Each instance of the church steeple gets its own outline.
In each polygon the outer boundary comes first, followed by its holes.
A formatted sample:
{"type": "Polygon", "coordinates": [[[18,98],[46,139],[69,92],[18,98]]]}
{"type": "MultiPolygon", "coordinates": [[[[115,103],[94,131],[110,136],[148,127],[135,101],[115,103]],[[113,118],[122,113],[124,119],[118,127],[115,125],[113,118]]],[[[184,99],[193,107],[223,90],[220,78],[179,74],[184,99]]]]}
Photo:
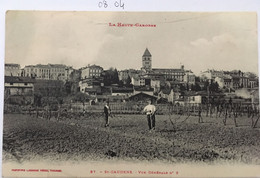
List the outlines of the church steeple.
{"type": "Polygon", "coordinates": [[[148,49],[147,47],[142,57],[142,69],[146,70],[147,71],[151,70],[152,68],[152,59],[151,61],[152,56],[148,49]]]}
{"type": "Polygon", "coordinates": [[[143,55],[143,57],[148,56],[146,57],[151,57],[152,56],[147,47],[143,55]]]}

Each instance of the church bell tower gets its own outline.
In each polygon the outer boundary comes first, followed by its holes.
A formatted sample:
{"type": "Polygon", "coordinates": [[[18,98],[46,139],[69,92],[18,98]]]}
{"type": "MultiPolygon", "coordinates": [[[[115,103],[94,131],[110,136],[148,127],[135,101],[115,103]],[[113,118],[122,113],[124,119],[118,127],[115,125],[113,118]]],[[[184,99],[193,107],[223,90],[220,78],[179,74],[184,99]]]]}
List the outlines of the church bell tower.
{"type": "Polygon", "coordinates": [[[146,49],[142,57],[142,69],[146,71],[150,71],[152,68],[152,56],[148,49],[146,47],[146,49]]]}

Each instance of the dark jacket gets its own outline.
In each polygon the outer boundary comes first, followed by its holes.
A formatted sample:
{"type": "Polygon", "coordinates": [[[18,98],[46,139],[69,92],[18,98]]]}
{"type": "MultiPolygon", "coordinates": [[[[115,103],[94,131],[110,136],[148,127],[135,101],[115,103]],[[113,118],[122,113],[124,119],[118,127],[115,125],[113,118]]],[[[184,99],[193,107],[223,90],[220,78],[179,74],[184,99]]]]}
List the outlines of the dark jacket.
{"type": "Polygon", "coordinates": [[[109,106],[108,105],[108,109],[105,105],[104,108],[104,112],[107,116],[111,110],[109,106]]]}

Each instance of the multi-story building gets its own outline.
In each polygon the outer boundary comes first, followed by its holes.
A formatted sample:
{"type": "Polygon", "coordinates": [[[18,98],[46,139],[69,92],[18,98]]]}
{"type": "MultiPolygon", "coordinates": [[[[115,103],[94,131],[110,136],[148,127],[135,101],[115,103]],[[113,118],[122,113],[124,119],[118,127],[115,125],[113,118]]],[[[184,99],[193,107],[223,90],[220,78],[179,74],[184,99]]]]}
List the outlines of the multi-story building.
{"type": "Polygon", "coordinates": [[[243,88],[248,88],[249,86],[249,78],[243,75],[241,76],[240,77],[240,87],[243,88]]]}
{"type": "Polygon", "coordinates": [[[6,76],[5,77],[5,82],[4,87],[5,85],[5,92],[4,90],[5,98],[4,96],[5,103],[7,103],[32,104],[33,102],[34,86],[35,80],[32,79],[28,77],[7,76],[6,76]]]}
{"type": "Polygon", "coordinates": [[[154,91],[158,93],[160,90],[160,85],[161,87],[160,83],[161,84],[160,80],[157,80],[151,79],[151,83],[150,84],[151,88],[154,88],[154,91]]]}
{"type": "Polygon", "coordinates": [[[141,86],[141,81],[140,76],[136,74],[137,75],[133,75],[131,78],[131,84],[134,86],[141,86]]]}
{"type": "Polygon", "coordinates": [[[70,66],[68,67],[66,67],[65,70],[65,80],[70,80],[70,79],[71,75],[70,77],[71,73],[75,70],[70,66]]]}
{"type": "Polygon", "coordinates": [[[88,78],[81,80],[79,83],[80,92],[90,94],[90,93],[93,94],[93,93],[96,94],[101,94],[101,86],[103,86],[102,79],[103,78],[88,78]]]}
{"type": "Polygon", "coordinates": [[[220,88],[233,88],[233,86],[232,77],[228,75],[224,75],[223,77],[217,77],[215,78],[215,82],[217,82],[220,88]]]}
{"type": "Polygon", "coordinates": [[[33,77],[37,79],[52,80],[60,80],[64,81],[67,79],[66,75],[67,75],[65,71],[66,71],[67,66],[62,64],[48,64],[46,65],[39,64],[35,65],[29,65],[24,67],[23,72],[23,76],[28,77],[33,77]]]}
{"type": "Polygon", "coordinates": [[[231,75],[232,79],[232,83],[233,89],[237,89],[240,88],[240,77],[237,75],[231,75]]]}
{"type": "MultiPolygon", "coordinates": [[[[146,72],[146,74],[153,74],[154,76],[159,75],[159,76],[163,75],[165,80],[172,80],[177,81],[184,82],[184,78],[185,74],[184,65],[182,65],[180,69],[168,68],[152,68],[152,56],[147,47],[142,57],[142,66],[141,70],[146,72]]],[[[194,77],[194,81],[195,83],[195,79],[194,77]]],[[[191,78],[193,77],[192,75],[191,78]]]]}
{"type": "Polygon", "coordinates": [[[158,95],[160,97],[167,99],[168,102],[175,103],[175,101],[179,100],[180,98],[181,93],[173,90],[174,89],[164,89],[163,91],[162,89],[158,95]]]}
{"type": "Polygon", "coordinates": [[[141,74],[141,71],[140,70],[130,69],[125,69],[127,70],[122,70],[118,72],[118,76],[119,80],[123,81],[124,83],[128,78],[128,77],[132,78],[133,76],[137,74],[141,74]]]}
{"type": "Polygon", "coordinates": [[[129,72],[129,70],[122,70],[118,72],[118,76],[119,80],[124,81],[126,81],[128,77],[129,75],[130,77],[129,72]]]}
{"type": "Polygon", "coordinates": [[[167,68],[169,69],[159,68],[153,68],[152,71],[157,74],[163,74],[166,80],[172,80],[182,82],[184,82],[184,78],[185,74],[184,66],[182,65],[180,69],[175,69],[167,68]]]}
{"type": "Polygon", "coordinates": [[[184,82],[190,85],[195,85],[195,74],[190,70],[186,70],[185,73],[184,78],[184,82]]]}
{"type": "Polygon", "coordinates": [[[148,74],[142,74],[144,75],[139,74],[133,75],[131,79],[131,82],[133,86],[148,86],[153,88],[157,91],[161,90],[160,89],[160,84],[165,81],[164,80],[163,75],[151,73],[146,73],[148,74]]]}
{"type": "Polygon", "coordinates": [[[203,80],[215,80],[216,77],[221,77],[219,78],[223,77],[224,73],[223,71],[212,70],[208,70],[200,73],[200,78],[203,80]]]}
{"type": "Polygon", "coordinates": [[[20,76],[21,74],[21,69],[19,64],[12,64],[10,63],[8,64],[9,63],[5,64],[5,76],[20,76]]]}
{"type": "Polygon", "coordinates": [[[152,72],[141,75],[141,79],[143,79],[143,86],[151,86],[149,87],[154,88],[154,92],[159,92],[161,88],[161,84],[162,86],[165,82],[165,79],[163,74],[161,74],[155,73],[151,71],[152,72]]]}
{"type": "Polygon", "coordinates": [[[258,87],[258,78],[249,78],[249,84],[248,88],[254,88],[258,87]]]}
{"type": "Polygon", "coordinates": [[[228,71],[224,71],[208,70],[209,71],[202,72],[201,75],[201,79],[204,80],[213,80],[217,81],[221,88],[222,87],[231,88],[235,89],[242,88],[251,88],[258,85],[256,81],[258,81],[258,80],[257,76],[252,74],[253,73],[245,73],[239,70],[228,71]]]}
{"type": "Polygon", "coordinates": [[[103,70],[103,68],[99,66],[95,65],[88,65],[87,67],[81,68],[81,79],[91,78],[96,77],[100,77],[103,70]]]}

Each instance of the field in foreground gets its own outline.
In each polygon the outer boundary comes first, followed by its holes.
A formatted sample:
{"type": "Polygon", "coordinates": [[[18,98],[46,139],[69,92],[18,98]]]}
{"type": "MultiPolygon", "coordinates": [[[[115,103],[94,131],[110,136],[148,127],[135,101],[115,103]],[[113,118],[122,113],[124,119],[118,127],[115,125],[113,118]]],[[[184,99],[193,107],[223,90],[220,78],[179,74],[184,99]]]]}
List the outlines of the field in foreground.
{"type": "Polygon", "coordinates": [[[250,128],[251,120],[245,117],[237,119],[239,127],[235,127],[230,117],[226,126],[222,125],[222,118],[204,118],[204,123],[197,123],[198,118],[191,116],[188,120],[186,116],[171,116],[173,123],[177,117],[177,123],[173,126],[170,121],[168,116],[158,115],[156,118],[156,130],[152,132],[148,131],[147,121],[145,115],[118,115],[110,119],[111,124],[109,128],[104,128],[104,118],[86,118],[57,121],[53,118],[49,120],[26,115],[5,114],[4,119],[3,146],[3,162],[14,161],[21,163],[25,161],[37,160],[66,161],[76,161],[99,160],[109,159],[132,160],[140,160],[171,162],[185,163],[186,162],[203,162],[212,163],[222,161],[243,163],[250,164],[260,164],[260,134],[259,123],[255,129],[250,128]]]}

